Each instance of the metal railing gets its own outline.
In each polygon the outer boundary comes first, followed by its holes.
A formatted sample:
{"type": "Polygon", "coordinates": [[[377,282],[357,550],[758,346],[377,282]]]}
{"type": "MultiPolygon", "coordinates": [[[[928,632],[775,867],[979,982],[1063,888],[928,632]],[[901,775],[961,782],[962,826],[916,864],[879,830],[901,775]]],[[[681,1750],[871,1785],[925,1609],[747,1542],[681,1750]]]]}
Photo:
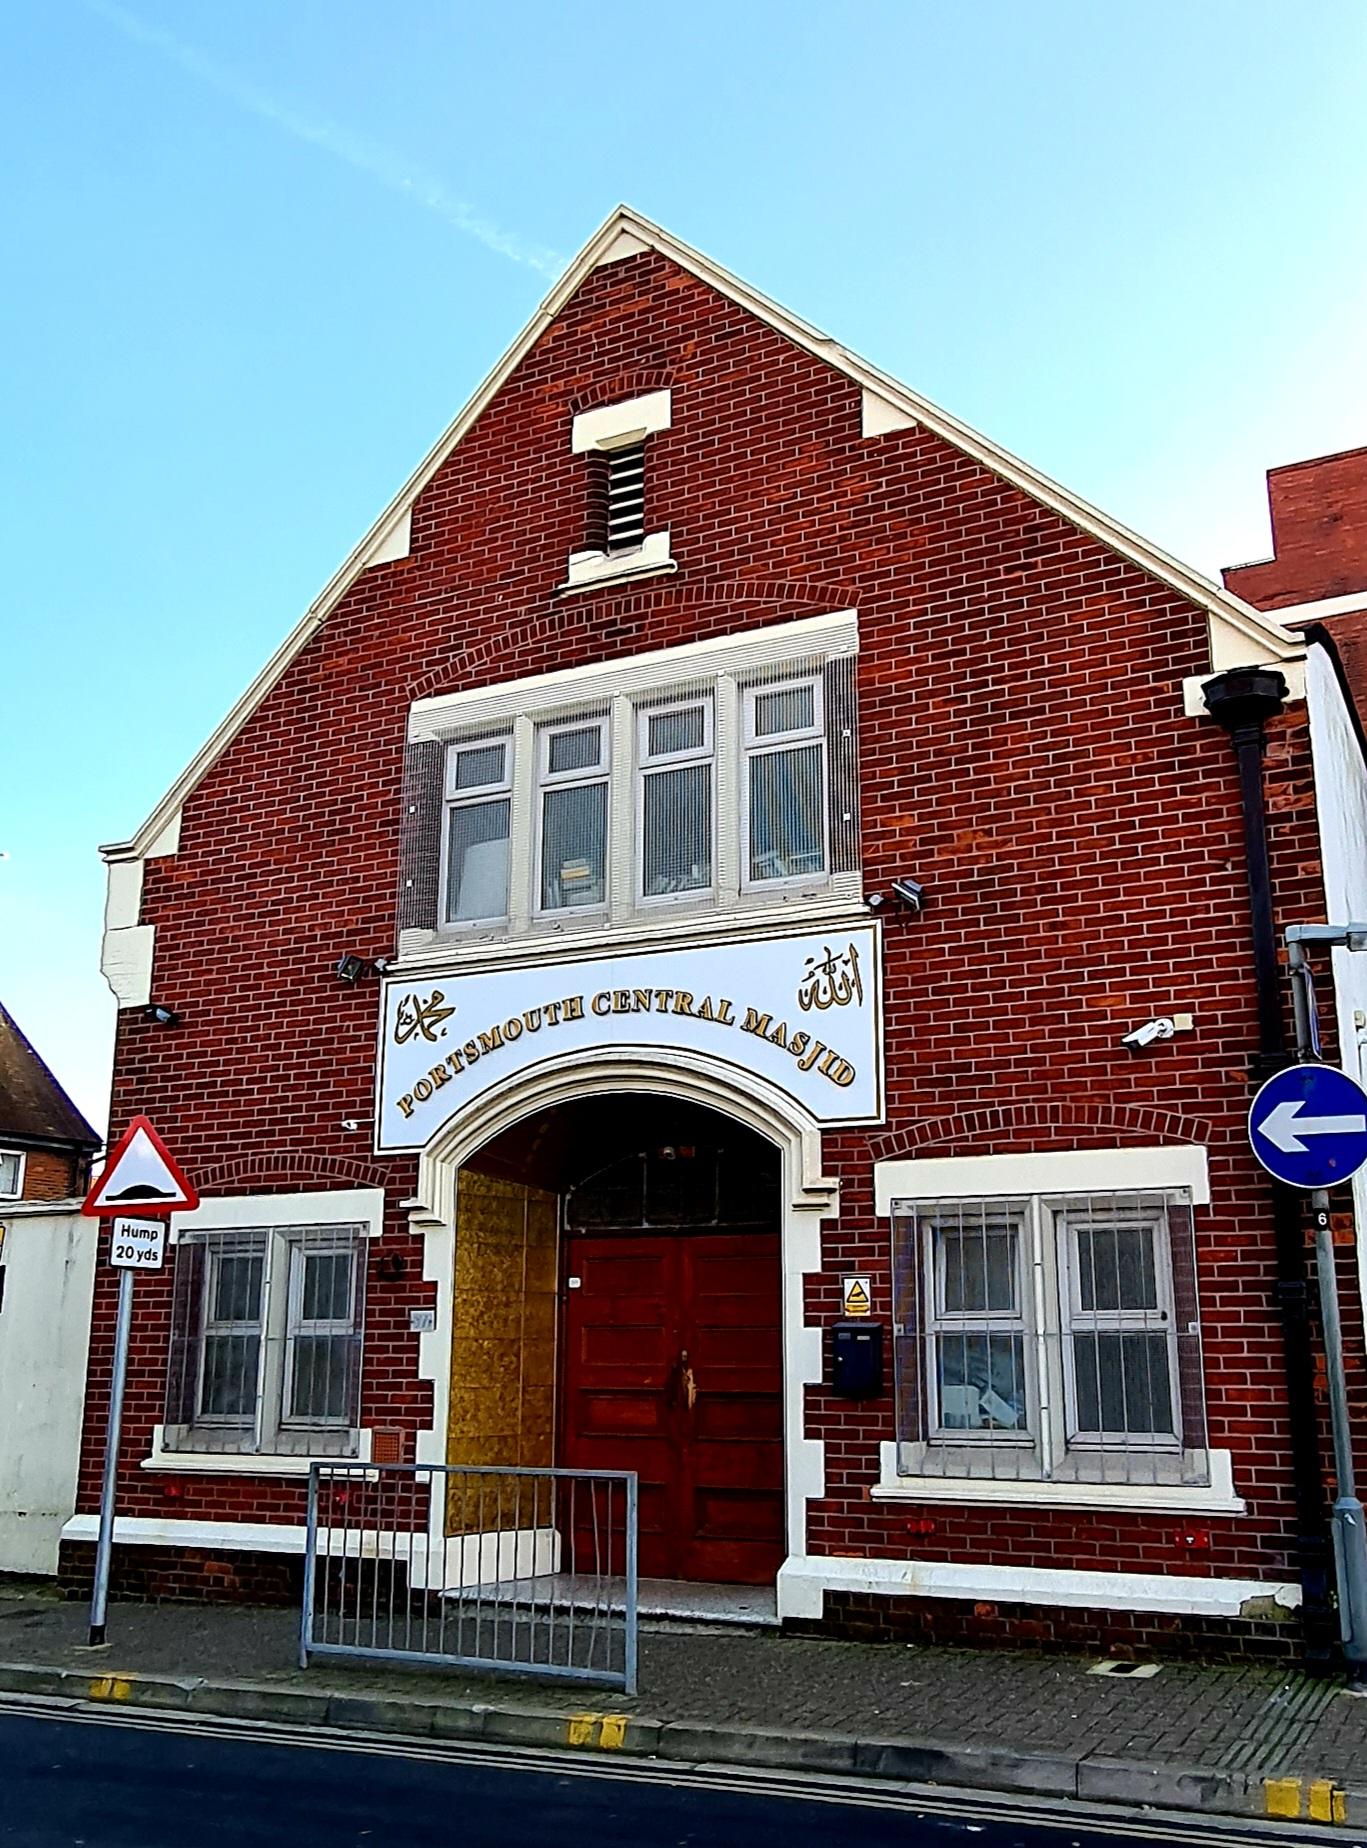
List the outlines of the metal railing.
{"type": "Polygon", "coordinates": [[[322,1655],[492,1669],[531,1676],[578,1680],[635,1693],[637,1681],[637,1477],[631,1472],[317,1461],[310,1468],[300,1664],[322,1655]]]}

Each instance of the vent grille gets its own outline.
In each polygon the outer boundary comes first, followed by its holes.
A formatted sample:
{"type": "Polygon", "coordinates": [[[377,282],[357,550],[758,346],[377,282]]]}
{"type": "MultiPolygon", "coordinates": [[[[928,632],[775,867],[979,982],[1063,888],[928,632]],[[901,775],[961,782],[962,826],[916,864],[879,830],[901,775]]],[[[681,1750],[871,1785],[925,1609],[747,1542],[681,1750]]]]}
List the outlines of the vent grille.
{"type": "Polygon", "coordinates": [[[610,554],[640,548],[645,538],[644,441],[608,453],[607,490],[607,549],[610,554]]]}

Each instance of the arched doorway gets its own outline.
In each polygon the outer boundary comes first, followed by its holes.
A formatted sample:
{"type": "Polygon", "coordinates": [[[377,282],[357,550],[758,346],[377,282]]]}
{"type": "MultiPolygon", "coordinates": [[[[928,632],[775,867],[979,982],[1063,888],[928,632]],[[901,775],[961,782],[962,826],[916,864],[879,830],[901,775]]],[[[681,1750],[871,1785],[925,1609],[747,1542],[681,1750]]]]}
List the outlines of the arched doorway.
{"type": "Polygon", "coordinates": [[[640,1480],[640,1569],[644,1577],[755,1584],[771,1582],[785,1556],[780,1152],[773,1142],[726,1115],[683,1099],[630,1093],[570,1099],[517,1121],[465,1160],[457,1184],[456,1253],[448,1456],[452,1461],[635,1470],[640,1480]]]}

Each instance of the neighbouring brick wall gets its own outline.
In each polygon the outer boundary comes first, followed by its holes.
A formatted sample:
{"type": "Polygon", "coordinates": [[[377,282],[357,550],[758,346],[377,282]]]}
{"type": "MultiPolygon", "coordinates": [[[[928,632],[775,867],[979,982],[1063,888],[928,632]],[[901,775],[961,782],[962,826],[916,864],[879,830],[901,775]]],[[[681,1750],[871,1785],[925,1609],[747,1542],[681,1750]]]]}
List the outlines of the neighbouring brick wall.
{"type": "Polygon", "coordinates": [[[25,1159],[22,1198],[29,1200],[54,1200],[71,1198],[83,1194],[88,1159],[79,1154],[45,1150],[28,1150],[25,1159]]]}
{"type": "MultiPolygon", "coordinates": [[[[1214,1201],[1197,1219],[1212,1444],[1230,1448],[1248,1516],[1201,1518],[1208,1545],[1183,1552],[1174,1517],[889,1506],[868,1499],[892,1400],[852,1405],[810,1388],[806,1429],[826,1442],[826,1493],[811,1509],[812,1550],[1086,1566],[1286,1578],[1293,1530],[1268,1189],[1244,1135],[1256,1022],[1238,786],[1228,740],[1214,724],[1182,716],[1181,680],[1208,668],[1204,613],[921,427],[863,440],[858,387],[664,260],[645,254],[595,271],[415,503],[411,557],[366,571],[185,806],[178,853],[146,862],[142,920],[155,925],[157,981],[183,1017],[171,1032],[120,1014],[112,1130],[146,1110],[208,1193],[383,1183],[390,1206],[381,1248],[407,1258],[401,1280],[369,1279],[363,1420],[412,1430],[431,1421],[407,1311],[433,1301],[400,1204],[416,1186],[411,1156],[377,1161],[342,1121],[372,1114],[376,986],[336,982],[337,955],[393,950],[406,721],[410,700],[836,609],[857,607],[862,850],[869,891],[913,871],[931,895],[925,915],[889,914],[885,935],[887,1124],[826,1137],[825,1163],[842,1193],[806,1303],[815,1324],[837,1316],[840,1271],[869,1272],[881,1307],[889,1303],[888,1232],[873,1216],[872,1161],[881,1157],[1196,1140],[1209,1143],[1214,1201]],[[623,394],[638,377],[667,381],[674,394],[672,428],[650,438],[650,518],[670,526],[676,577],[556,600],[568,553],[582,541],[586,479],[568,444],[572,409],[623,394]],[[1118,1043],[1129,1026],[1177,1009],[1195,1013],[1196,1031],[1132,1059],[1118,1043]]],[[[302,1487],[251,1476],[166,1478],[137,1469],[161,1415],[170,1280],[142,1278],[126,1411],[120,1510],[129,1514],[298,1522],[302,1487]]],[[[1323,915],[1302,715],[1273,724],[1271,834],[1286,918],[1323,915]]],[[[111,1349],[114,1278],[99,1272],[79,1506],[94,1508],[111,1349]]]]}
{"type": "Polygon", "coordinates": [[[1272,609],[1367,591],[1367,447],[1270,469],[1267,478],[1274,547],[1273,559],[1225,568],[1223,578],[1227,587],[1259,608],[1272,609]]]}

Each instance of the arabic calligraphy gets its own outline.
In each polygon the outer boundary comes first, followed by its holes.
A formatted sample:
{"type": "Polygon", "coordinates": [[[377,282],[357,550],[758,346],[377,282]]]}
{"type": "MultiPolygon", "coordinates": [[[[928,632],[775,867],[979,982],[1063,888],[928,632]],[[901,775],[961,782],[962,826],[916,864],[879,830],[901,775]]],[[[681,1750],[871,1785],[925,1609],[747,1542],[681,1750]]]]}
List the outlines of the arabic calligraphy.
{"type": "Polygon", "coordinates": [[[445,1028],[441,1024],[456,1012],[455,1006],[442,1006],[445,999],[444,991],[435,988],[424,1001],[415,992],[400,999],[396,1009],[394,1031],[394,1044],[403,1045],[420,1034],[427,1042],[434,1043],[445,1034],[445,1028]]]}
{"type": "Polygon", "coordinates": [[[823,945],[823,954],[806,957],[804,975],[797,989],[797,1003],[805,1012],[814,1009],[824,1011],[834,1006],[843,1007],[856,1000],[862,1007],[864,998],[858,950],[852,942],[843,953],[834,953],[829,945],[823,945]]]}

